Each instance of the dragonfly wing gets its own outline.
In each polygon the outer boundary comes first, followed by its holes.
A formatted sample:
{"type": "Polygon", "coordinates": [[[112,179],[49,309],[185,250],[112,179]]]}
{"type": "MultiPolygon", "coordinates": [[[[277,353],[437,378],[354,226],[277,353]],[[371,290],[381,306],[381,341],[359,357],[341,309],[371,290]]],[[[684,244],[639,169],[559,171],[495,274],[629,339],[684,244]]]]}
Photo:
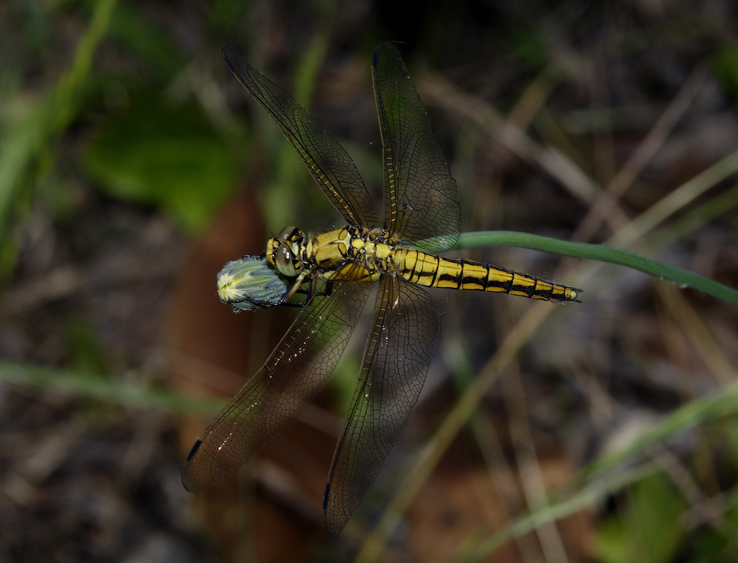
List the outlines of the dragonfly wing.
{"type": "Polygon", "coordinates": [[[382,280],[360,373],[343,433],[336,450],[330,471],[324,499],[324,525],[330,534],[336,535],[342,530],[352,513],[376,478],[386,457],[405,426],[422,388],[436,345],[439,329],[439,321],[436,307],[428,292],[424,288],[407,283],[395,277],[385,276],[382,280]]]}
{"type": "Polygon", "coordinates": [[[414,243],[427,252],[438,252],[451,248],[458,239],[461,221],[459,197],[456,182],[432,132],[429,120],[412,80],[398,51],[392,43],[382,43],[375,49],[372,62],[375,97],[382,139],[384,159],[385,226],[406,240],[414,243]],[[436,238],[431,242],[420,242],[430,238],[436,238]]]}
{"type": "Polygon", "coordinates": [[[330,201],[349,223],[369,227],[376,223],[376,216],[372,200],[353,160],[335,138],[316,122],[310,114],[292,97],[252,67],[234,50],[223,48],[222,54],[231,72],[258,103],[270,116],[296,150],[312,175],[330,201]]]}
{"type": "Polygon", "coordinates": [[[249,380],[196,441],[183,467],[183,482],[186,489],[194,493],[226,475],[250,459],[302,412],[323,386],[333,371],[357,322],[371,290],[371,285],[348,281],[335,283],[328,297],[316,297],[311,305],[303,309],[280,343],[257,373],[249,380]]]}

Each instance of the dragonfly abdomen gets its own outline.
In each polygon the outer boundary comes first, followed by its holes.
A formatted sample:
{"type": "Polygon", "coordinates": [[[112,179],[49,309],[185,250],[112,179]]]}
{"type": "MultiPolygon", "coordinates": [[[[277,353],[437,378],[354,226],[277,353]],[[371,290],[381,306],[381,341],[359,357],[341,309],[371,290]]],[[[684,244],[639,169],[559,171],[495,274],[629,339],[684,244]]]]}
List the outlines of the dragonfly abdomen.
{"type": "Polygon", "coordinates": [[[409,282],[428,287],[495,292],[521,296],[539,300],[552,301],[578,301],[580,290],[540,279],[532,275],[521,273],[484,263],[463,259],[452,259],[413,250],[398,249],[396,257],[399,275],[409,282]]]}

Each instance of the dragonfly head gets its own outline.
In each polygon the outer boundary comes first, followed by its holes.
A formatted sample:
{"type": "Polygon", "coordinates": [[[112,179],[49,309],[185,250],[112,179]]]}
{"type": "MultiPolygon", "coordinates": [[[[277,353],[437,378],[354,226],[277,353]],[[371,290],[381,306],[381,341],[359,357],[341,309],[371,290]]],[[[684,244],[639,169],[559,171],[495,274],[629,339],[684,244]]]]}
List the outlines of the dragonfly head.
{"type": "Polygon", "coordinates": [[[270,239],[267,243],[266,254],[267,260],[271,266],[275,267],[282,275],[289,277],[295,277],[300,274],[303,266],[300,257],[300,249],[304,239],[304,234],[297,228],[293,226],[288,226],[281,231],[276,237],[270,239]]]}

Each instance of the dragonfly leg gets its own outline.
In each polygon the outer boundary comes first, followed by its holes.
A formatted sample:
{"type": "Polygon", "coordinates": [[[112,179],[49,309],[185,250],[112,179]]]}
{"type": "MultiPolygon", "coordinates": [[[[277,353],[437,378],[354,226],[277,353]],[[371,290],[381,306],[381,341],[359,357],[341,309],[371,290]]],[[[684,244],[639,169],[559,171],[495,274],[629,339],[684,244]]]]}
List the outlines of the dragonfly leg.
{"type": "Polygon", "coordinates": [[[331,281],[326,281],[320,291],[318,288],[318,278],[312,278],[306,288],[302,285],[297,288],[293,288],[289,293],[282,305],[294,307],[305,307],[311,304],[314,297],[329,297],[332,293],[333,285],[331,281]],[[303,301],[290,301],[288,300],[297,295],[304,295],[305,297],[303,301]]]}

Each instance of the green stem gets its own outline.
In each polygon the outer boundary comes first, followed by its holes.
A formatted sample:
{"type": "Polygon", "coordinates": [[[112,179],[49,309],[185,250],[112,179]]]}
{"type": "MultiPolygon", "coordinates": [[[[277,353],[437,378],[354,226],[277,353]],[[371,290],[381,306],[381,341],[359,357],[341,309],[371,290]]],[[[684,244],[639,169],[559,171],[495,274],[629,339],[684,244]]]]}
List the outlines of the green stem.
{"type": "Polygon", "coordinates": [[[533,249],[563,256],[607,262],[628,267],[674,283],[681,288],[691,288],[713,296],[738,307],[738,291],[703,276],[625,251],[600,245],[562,241],[532,234],[503,231],[462,233],[454,249],[460,249],[499,246],[509,246],[533,249]]]}
{"type": "Polygon", "coordinates": [[[0,361],[0,382],[13,384],[34,386],[44,389],[54,389],[78,397],[85,397],[137,408],[148,408],[179,413],[213,415],[223,408],[224,400],[215,398],[198,398],[169,391],[146,387],[138,383],[125,383],[115,379],[93,374],[85,374],[73,371],[39,367],[7,361],[0,361]]]}

